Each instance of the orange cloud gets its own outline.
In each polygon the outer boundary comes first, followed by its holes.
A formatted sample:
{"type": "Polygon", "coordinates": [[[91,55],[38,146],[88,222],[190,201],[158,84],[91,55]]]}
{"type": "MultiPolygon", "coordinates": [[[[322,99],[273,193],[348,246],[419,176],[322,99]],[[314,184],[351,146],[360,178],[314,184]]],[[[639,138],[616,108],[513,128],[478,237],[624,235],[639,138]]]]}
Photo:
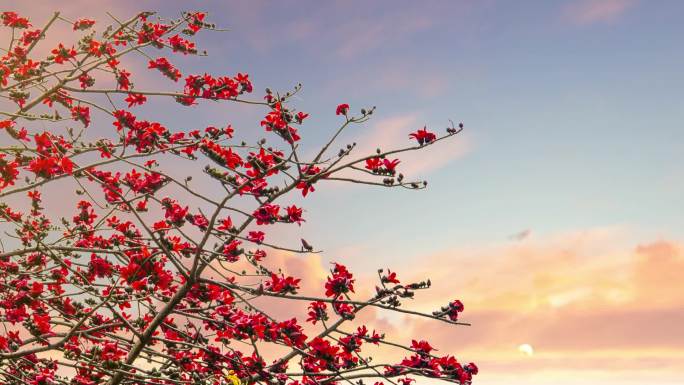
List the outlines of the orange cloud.
{"type": "MultiPolygon", "coordinates": [[[[627,231],[621,228],[598,228],[584,231],[544,236],[534,234],[513,242],[465,247],[425,256],[405,266],[394,266],[403,283],[431,278],[433,286],[429,291],[419,293],[415,301],[405,300],[404,308],[429,312],[455,298],[461,298],[467,306],[462,321],[472,322],[472,326],[455,327],[432,320],[406,316],[381,309],[365,309],[347,329],[362,323],[387,335],[390,341],[406,344],[413,338],[426,338],[444,354],[454,354],[463,361],[476,361],[482,369],[477,384],[515,383],[518,376],[533,384],[557,383],[566,384],[592,383],[613,384],[636,384],[638,379],[661,383],[673,383],[684,374],[679,364],[684,357],[684,337],[679,329],[684,320],[684,284],[679,277],[684,269],[684,244],[663,240],[635,245],[630,242],[627,231]],[[520,344],[530,344],[536,351],[531,356],[518,350],[520,344]]],[[[277,253],[269,256],[272,266],[285,266],[285,272],[302,278],[302,293],[320,295],[328,268],[319,257],[277,253]]],[[[268,308],[280,317],[301,316],[306,304],[293,301],[269,301],[268,308]]],[[[357,299],[367,298],[377,280],[374,272],[357,272],[357,299]]],[[[406,352],[379,346],[368,351],[376,362],[396,362],[406,352]]]]}
{"type": "Polygon", "coordinates": [[[456,249],[421,258],[414,264],[395,267],[404,282],[430,277],[434,285],[429,294],[419,295],[414,304],[406,303],[408,308],[431,311],[453,298],[461,298],[467,307],[462,319],[473,324],[469,327],[454,327],[427,319],[389,316],[380,312],[376,321],[394,326],[393,340],[405,343],[416,335],[433,341],[433,345],[466,361],[472,360],[481,364],[480,384],[510,383],[514,373],[524,372],[532,383],[632,383],[637,378],[650,378],[650,382],[667,383],[684,375],[680,363],[684,355],[684,335],[680,332],[684,319],[684,284],[680,278],[684,268],[684,244],[662,240],[635,246],[628,241],[624,230],[609,228],[550,236],[543,239],[531,236],[521,240],[504,244],[456,249]],[[520,344],[531,344],[536,352],[531,356],[518,351],[520,344]]]}

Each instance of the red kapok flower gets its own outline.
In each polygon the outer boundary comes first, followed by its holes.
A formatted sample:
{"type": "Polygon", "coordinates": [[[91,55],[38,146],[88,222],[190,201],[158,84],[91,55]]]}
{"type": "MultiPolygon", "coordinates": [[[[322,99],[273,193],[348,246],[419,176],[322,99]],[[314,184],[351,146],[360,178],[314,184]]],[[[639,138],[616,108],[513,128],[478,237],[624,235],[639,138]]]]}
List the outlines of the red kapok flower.
{"type": "Polygon", "coordinates": [[[54,56],[54,63],[61,64],[70,59],[76,56],[77,52],[73,47],[67,48],[61,43],[59,43],[58,47],[52,50],[51,52],[54,56]]]}
{"type": "Polygon", "coordinates": [[[349,105],[345,103],[346,104],[341,104],[337,106],[336,111],[336,115],[346,115],[348,111],[349,107],[349,105]]]}
{"type": "Polygon", "coordinates": [[[146,96],[142,94],[136,93],[129,93],[127,98],[125,100],[128,104],[129,108],[136,105],[140,105],[144,104],[147,100],[146,96]]]}
{"type": "Polygon", "coordinates": [[[335,263],[333,271],[332,277],[328,277],[325,285],[326,291],[326,296],[331,297],[337,297],[342,294],[350,292],[354,292],[354,282],[353,275],[349,272],[345,266],[337,263],[335,263]]]}
{"type": "Polygon", "coordinates": [[[429,144],[430,143],[436,139],[436,135],[433,133],[427,131],[426,127],[425,126],[422,130],[418,130],[415,132],[410,134],[409,137],[412,138],[416,139],[421,146],[425,144],[429,144]]]}
{"type": "Polygon", "coordinates": [[[250,231],[248,234],[248,240],[255,243],[259,244],[263,242],[265,238],[265,233],[261,231],[250,231]]]}
{"type": "Polygon", "coordinates": [[[253,212],[253,216],[254,216],[256,220],[258,225],[263,225],[275,223],[278,219],[279,212],[280,208],[278,205],[270,204],[265,204],[258,209],[253,212]]]}

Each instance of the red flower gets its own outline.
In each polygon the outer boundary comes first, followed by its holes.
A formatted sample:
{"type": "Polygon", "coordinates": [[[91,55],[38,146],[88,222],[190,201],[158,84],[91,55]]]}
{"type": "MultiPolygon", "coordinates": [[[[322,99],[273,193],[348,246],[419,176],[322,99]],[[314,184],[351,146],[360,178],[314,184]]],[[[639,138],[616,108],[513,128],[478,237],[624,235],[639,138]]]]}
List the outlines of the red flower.
{"type": "Polygon", "coordinates": [[[191,216],[188,218],[191,223],[196,226],[203,230],[207,228],[209,224],[208,220],[207,219],[204,215],[200,214],[196,214],[196,215],[191,216]]]}
{"type": "Polygon", "coordinates": [[[301,218],[303,212],[302,208],[299,208],[293,205],[286,208],[287,214],[287,219],[288,221],[293,223],[295,222],[301,225],[301,222],[305,220],[301,218]]]}
{"type": "Polygon", "coordinates": [[[263,242],[265,238],[265,233],[261,231],[250,231],[248,234],[248,240],[255,243],[259,244],[263,242]]]}
{"type": "Polygon", "coordinates": [[[37,297],[41,295],[43,293],[44,285],[40,282],[33,282],[30,292],[33,297],[37,297]]]}
{"type": "Polygon", "coordinates": [[[131,75],[128,71],[122,70],[118,70],[116,74],[117,86],[117,88],[123,90],[127,90],[129,89],[131,84],[130,79],[130,75],[131,75]]]}
{"type": "Polygon", "coordinates": [[[61,64],[70,59],[76,56],[77,52],[73,47],[67,48],[61,43],[59,43],[58,47],[52,50],[51,52],[54,56],[54,63],[61,64]]]}
{"type": "Polygon", "coordinates": [[[305,321],[308,321],[315,325],[317,321],[328,321],[328,316],[326,310],[327,306],[324,302],[320,301],[315,301],[310,304],[308,308],[309,310],[308,314],[309,318],[305,321]]]}
{"type": "Polygon", "coordinates": [[[382,160],[378,157],[372,157],[374,158],[367,159],[366,162],[365,168],[372,171],[378,170],[382,165],[382,160]]]}
{"type": "Polygon", "coordinates": [[[464,307],[463,303],[459,300],[455,300],[448,304],[447,314],[448,318],[452,321],[457,321],[458,319],[459,313],[464,311],[464,307]]]}
{"type": "Polygon", "coordinates": [[[228,261],[233,262],[238,261],[239,255],[242,255],[242,250],[237,248],[242,242],[238,240],[232,240],[232,241],[224,245],[222,252],[224,256],[226,256],[228,261]]]}
{"type": "Polygon", "coordinates": [[[259,250],[254,251],[252,255],[253,259],[258,262],[265,258],[267,255],[265,251],[263,250],[257,249],[259,250]]]}
{"type": "Polygon", "coordinates": [[[138,201],[136,205],[136,211],[143,212],[147,211],[147,200],[140,200],[142,201],[138,201]]]}
{"type": "Polygon", "coordinates": [[[290,276],[286,277],[283,275],[279,276],[272,273],[271,275],[271,279],[265,283],[265,288],[270,291],[281,294],[295,294],[299,288],[299,283],[301,280],[290,276]]]}
{"type": "Polygon", "coordinates": [[[471,362],[463,368],[469,372],[473,375],[477,375],[479,371],[477,365],[471,362]]]}
{"type": "Polygon", "coordinates": [[[128,104],[129,108],[135,105],[140,105],[144,104],[147,100],[146,96],[142,94],[134,93],[129,93],[127,98],[124,100],[129,103],[128,104]]]}
{"type": "Polygon", "coordinates": [[[16,134],[15,138],[19,140],[30,141],[30,140],[28,137],[28,132],[26,128],[24,127],[22,127],[16,134]]]}
{"type": "Polygon", "coordinates": [[[426,341],[422,340],[420,341],[412,340],[411,348],[415,350],[420,353],[429,354],[434,348],[426,341]]]}
{"type": "Polygon", "coordinates": [[[305,118],[306,118],[310,115],[308,113],[298,112],[295,116],[296,121],[301,124],[305,118]]]}
{"type": "Polygon", "coordinates": [[[91,254],[90,262],[88,266],[89,268],[88,272],[89,276],[101,278],[111,276],[113,269],[113,265],[106,260],[101,258],[94,254],[91,254]]]}
{"type": "Polygon", "coordinates": [[[188,22],[188,27],[187,32],[188,30],[189,34],[193,35],[199,31],[205,25],[203,21],[206,15],[205,13],[200,12],[196,12],[190,15],[189,16],[193,19],[188,22]]]}
{"type": "Polygon", "coordinates": [[[392,271],[388,270],[388,274],[387,276],[383,276],[382,279],[383,283],[392,283],[399,284],[400,282],[397,278],[397,276],[395,272],[390,272],[392,271]]]}
{"type": "Polygon", "coordinates": [[[348,111],[349,107],[349,105],[347,104],[341,104],[337,106],[336,111],[336,115],[346,115],[348,111]]]}
{"type": "Polygon", "coordinates": [[[220,224],[217,228],[218,230],[223,231],[229,231],[234,228],[233,227],[232,219],[229,217],[226,218],[221,220],[220,224]]]}
{"type": "Polygon", "coordinates": [[[64,157],[60,159],[59,164],[60,168],[63,173],[72,174],[73,168],[73,163],[68,157],[64,157]]]}
{"type": "Polygon", "coordinates": [[[188,207],[183,207],[178,204],[174,201],[168,198],[164,198],[162,201],[162,205],[164,206],[165,210],[165,219],[172,224],[178,225],[182,225],[188,212],[188,207]]]}
{"type": "Polygon", "coordinates": [[[262,225],[271,224],[275,223],[278,219],[280,207],[277,205],[269,204],[265,204],[258,209],[253,212],[253,215],[257,221],[257,225],[262,225]]]}
{"type": "Polygon", "coordinates": [[[71,111],[72,117],[75,121],[79,121],[83,123],[85,127],[88,127],[90,123],[90,111],[89,107],[85,106],[76,106],[71,108],[71,111]]]}
{"type": "Polygon", "coordinates": [[[16,161],[8,161],[4,159],[6,155],[4,154],[0,154],[0,190],[8,186],[13,185],[19,173],[18,168],[20,164],[16,161]]]}
{"type": "Polygon", "coordinates": [[[51,325],[50,323],[51,317],[47,314],[42,314],[34,313],[33,316],[33,321],[35,325],[40,332],[42,334],[46,334],[50,333],[51,329],[51,325]]]}
{"type": "MultiPolygon", "coordinates": [[[[335,301],[333,304],[333,308],[335,312],[343,318],[350,320],[355,318],[355,308],[351,304],[343,302],[339,302],[335,301]]],[[[340,297],[336,300],[340,301],[344,298],[340,297]]]]}
{"type": "Polygon", "coordinates": [[[325,295],[329,297],[336,297],[349,292],[354,292],[354,282],[353,275],[343,265],[335,263],[333,271],[332,277],[328,277],[325,285],[326,291],[325,295]]]}
{"type": "Polygon", "coordinates": [[[87,89],[85,88],[92,87],[95,83],[95,79],[89,75],[84,73],[78,78],[82,89],[87,89]]]}
{"type": "Polygon", "coordinates": [[[425,144],[429,144],[430,143],[436,139],[436,135],[433,133],[427,131],[426,127],[425,126],[422,130],[418,130],[414,133],[410,134],[409,137],[412,138],[416,139],[421,146],[425,144]]]}
{"type": "Polygon", "coordinates": [[[41,35],[41,30],[37,29],[36,30],[28,31],[24,31],[21,38],[21,44],[25,46],[31,45],[34,42],[38,40],[41,35]]]}
{"type": "Polygon", "coordinates": [[[394,172],[396,167],[400,162],[398,159],[393,159],[395,160],[390,161],[387,159],[383,159],[383,163],[386,169],[391,172],[394,172]]]}
{"type": "Polygon", "coordinates": [[[241,89],[240,93],[244,92],[251,93],[253,90],[252,84],[249,78],[249,75],[247,74],[238,73],[235,78],[234,81],[241,85],[241,89]]]}
{"type": "MultiPolygon", "coordinates": [[[[309,192],[315,191],[312,183],[308,181],[301,181],[297,184],[296,188],[302,190],[302,196],[306,197],[309,192]]],[[[302,167],[301,172],[305,175],[310,177],[318,174],[322,171],[319,167],[311,165],[302,167]]]]}

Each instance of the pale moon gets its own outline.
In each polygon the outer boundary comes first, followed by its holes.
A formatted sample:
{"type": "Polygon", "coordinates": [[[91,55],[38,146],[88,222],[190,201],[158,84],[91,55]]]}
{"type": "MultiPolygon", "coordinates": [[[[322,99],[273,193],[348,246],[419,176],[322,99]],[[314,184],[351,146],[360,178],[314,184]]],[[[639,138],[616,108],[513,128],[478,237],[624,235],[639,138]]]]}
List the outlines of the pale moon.
{"type": "Polygon", "coordinates": [[[532,346],[529,344],[520,344],[518,348],[519,351],[529,356],[531,356],[534,354],[534,350],[532,346]]]}

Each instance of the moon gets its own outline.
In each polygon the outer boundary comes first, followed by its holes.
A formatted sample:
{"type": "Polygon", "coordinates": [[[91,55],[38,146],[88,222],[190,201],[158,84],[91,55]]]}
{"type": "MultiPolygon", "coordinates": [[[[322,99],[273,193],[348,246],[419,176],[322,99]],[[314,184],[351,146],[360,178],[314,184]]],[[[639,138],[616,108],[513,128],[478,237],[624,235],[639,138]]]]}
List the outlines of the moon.
{"type": "Polygon", "coordinates": [[[534,348],[529,344],[522,344],[518,346],[518,350],[524,354],[528,356],[532,356],[534,353],[534,348]]]}

